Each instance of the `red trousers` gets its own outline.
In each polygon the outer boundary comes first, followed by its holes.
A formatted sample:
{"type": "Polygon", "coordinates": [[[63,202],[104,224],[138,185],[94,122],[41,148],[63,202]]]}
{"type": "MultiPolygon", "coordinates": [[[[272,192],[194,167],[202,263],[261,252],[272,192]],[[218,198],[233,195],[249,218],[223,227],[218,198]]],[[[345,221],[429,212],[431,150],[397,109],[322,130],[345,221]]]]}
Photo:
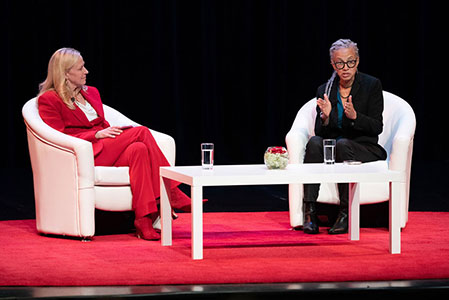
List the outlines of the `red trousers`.
{"type": "MultiPolygon", "coordinates": [[[[156,201],[160,196],[160,186],[159,167],[164,166],[169,166],[169,163],[157,144],[148,128],[142,126],[124,130],[120,135],[113,138],[107,138],[103,140],[103,149],[95,158],[95,166],[129,166],[130,183],[133,196],[132,205],[137,219],[147,215],[158,211],[156,201]]],[[[173,208],[178,208],[191,204],[184,201],[186,199],[179,199],[182,203],[172,203],[177,201],[172,196],[170,200],[173,208]]],[[[170,186],[169,197],[170,191],[178,186],[180,182],[170,181],[170,186]]]]}

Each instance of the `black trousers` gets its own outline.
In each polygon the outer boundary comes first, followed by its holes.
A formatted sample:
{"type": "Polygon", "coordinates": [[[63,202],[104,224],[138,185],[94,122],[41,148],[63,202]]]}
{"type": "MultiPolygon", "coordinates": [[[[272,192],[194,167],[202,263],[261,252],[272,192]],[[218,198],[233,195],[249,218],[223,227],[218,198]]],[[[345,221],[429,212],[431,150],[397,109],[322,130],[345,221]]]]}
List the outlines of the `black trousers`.
{"type": "MultiPolygon", "coordinates": [[[[336,141],[335,158],[336,162],[342,162],[348,160],[354,160],[363,162],[367,162],[386,159],[371,151],[370,147],[346,138],[341,138],[336,141]]],[[[307,145],[304,159],[304,163],[321,163],[324,161],[323,148],[323,138],[319,136],[312,136],[307,145]]],[[[320,184],[304,184],[304,202],[316,202],[319,192],[320,184]]],[[[344,209],[347,210],[349,198],[349,184],[345,183],[339,183],[338,186],[340,202],[340,209],[344,209]]]]}

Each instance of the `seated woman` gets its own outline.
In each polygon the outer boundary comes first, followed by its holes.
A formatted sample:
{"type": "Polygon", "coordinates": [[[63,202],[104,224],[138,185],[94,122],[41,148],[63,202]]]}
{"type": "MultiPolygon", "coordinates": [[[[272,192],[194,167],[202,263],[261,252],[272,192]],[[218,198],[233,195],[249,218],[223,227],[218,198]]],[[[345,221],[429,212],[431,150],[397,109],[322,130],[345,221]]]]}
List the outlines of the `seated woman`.
{"type": "MultiPolygon", "coordinates": [[[[348,39],[340,39],[332,44],[330,51],[330,60],[334,71],[328,82],[318,87],[317,94],[317,114],[315,122],[315,136],[311,137],[306,147],[304,163],[323,163],[323,139],[329,138],[336,139],[336,161],[354,160],[362,162],[367,162],[386,159],[387,153],[378,143],[378,137],[383,129],[383,121],[382,114],[384,106],[381,83],[379,79],[358,71],[359,59],[359,50],[356,43],[348,39]]],[[[320,184],[305,184],[303,201],[304,207],[304,224],[303,229],[305,233],[314,234],[319,233],[316,205],[320,184]]],[[[338,183],[340,203],[339,213],[335,223],[329,230],[329,234],[340,234],[348,232],[348,215],[349,185],[345,183],[338,183]]]]}
{"type": "MultiPolygon", "coordinates": [[[[86,140],[92,143],[95,166],[129,166],[130,183],[133,196],[132,204],[135,215],[136,234],[140,238],[148,240],[160,240],[160,234],[154,230],[152,225],[159,214],[156,200],[160,197],[160,187],[159,166],[170,166],[167,160],[154,139],[149,129],[143,126],[131,128],[124,130],[119,127],[111,126],[104,117],[103,107],[99,92],[96,88],[85,85],[88,72],[83,59],[79,51],[69,48],[63,48],[56,51],[49,61],[47,78],[40,86],[38,98],[39,113],[44,122],[55,129],[69,135],[86,140]]],[[[179,182],[171,181],[169,196],[172,207],[184,210],[190,210],[190,199],[178,189],[179,182]]]]}

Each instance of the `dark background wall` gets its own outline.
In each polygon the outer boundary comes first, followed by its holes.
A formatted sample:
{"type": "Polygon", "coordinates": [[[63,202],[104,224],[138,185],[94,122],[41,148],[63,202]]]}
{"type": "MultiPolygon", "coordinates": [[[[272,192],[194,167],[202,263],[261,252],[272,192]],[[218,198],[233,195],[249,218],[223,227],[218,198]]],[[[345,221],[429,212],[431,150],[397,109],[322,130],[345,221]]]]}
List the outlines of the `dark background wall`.
{"type": "Polygon", "coordinates": [[[408,101],[415,111],[417,120],[413,165],[413,183],[420,187],[426,179],[442,183],[438,195],[446,195],[447,176],[444,172],[431,176],[448,165],[443,132],[448,129],[448,111],[445,70],[448,38],[443,3],[439,1],[267,1],[232,0],[224,1],[169,0],[153,1],[25,1],[1,0],[0,5],[0,47],[3,124],[2,159],[0,163],[4,185],[1,201],[5,203],[23,195],[12,190],[32,190],[31,170],[21,109],[24,103],[38,93],[38,84],[45,79],[48,59],[60,47],[74,47],[81,52],[89,70],[88,83],[99,88],[104,103],[113,106],[134,120],[153,129],[170,134],[177,142],[177,165],[200,164],[200,142],[214,142],[216,149],[216,164],[262,163],[264,150],[271,145],[285,145],[285,137],[299,108],[314,96],[317,87],[331,75],[328,50],[332,42],[340,38],[349,38],[358,43],[361,55],[359,70],[380,78],[384,88],[408,101]]]}

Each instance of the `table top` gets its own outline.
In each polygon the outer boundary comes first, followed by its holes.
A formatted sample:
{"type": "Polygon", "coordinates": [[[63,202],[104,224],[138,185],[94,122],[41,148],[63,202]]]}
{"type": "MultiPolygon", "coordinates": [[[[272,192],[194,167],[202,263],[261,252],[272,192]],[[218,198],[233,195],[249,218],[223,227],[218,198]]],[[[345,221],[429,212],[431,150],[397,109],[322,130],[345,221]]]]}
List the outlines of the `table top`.
{"type": "Polygon", "coordinates": [[[388,165],[386,161],[377,161],[375,162],[365,163],[358,165],[349,165],[341,163],[337,163],[332,165],[326,165],[322,163],[300,164],[289,164],[285,170],[269,170],[264,164],[250,165],[217,165],[211,170],[205,170],[198,166],[186,166],[160,167],[160,175],[192,186],[215,186],[238,185],[261,185],[303,183],[324,183],[328,182],[339,183],[385,182],[405,182],[405,176],[404,172],[394,171],[388,170],[388,165]]]}

